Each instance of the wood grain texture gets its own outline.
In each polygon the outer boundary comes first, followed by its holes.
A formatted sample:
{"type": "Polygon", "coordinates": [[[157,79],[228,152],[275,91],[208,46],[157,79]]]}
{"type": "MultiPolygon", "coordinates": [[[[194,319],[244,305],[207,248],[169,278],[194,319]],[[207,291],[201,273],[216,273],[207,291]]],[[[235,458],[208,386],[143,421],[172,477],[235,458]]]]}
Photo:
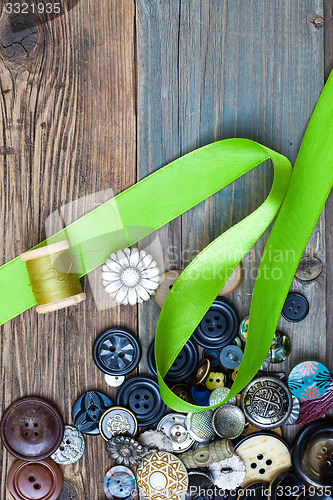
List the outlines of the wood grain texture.
{"type": "MultiPolygon", "coordinates": [[[[1,174],[0,178],[1,222],[1,261],[5,262],[45,238],[44,223],[51,212],[74,200],[83,199],[81,204],[70,207],[70,216],[93,208],[98,197],[84,197],[111,187],[117,193],[135,182],[136,142],[134,40],[134,6],[131,0],[117,2],[81,0],[67,8],[64,3],[61,16],[41,17],[28,16],[30,21],[38,33],[38,45],[29,55],[15,52],[12,57],[2,45],[0,62],[1,106],[0,150],[1,174]]],[[[1,402],[2,410],[15,400],[26,395],[38,394],[54,402],[61,412],[66,423],[71,423],[71,408],[78,395],[89,389],[97,389],[110,394],[110,388],[105,384],[103,375],[94,364],[92,356],[92,344],[97,335],[108,327],[118,325],[127,326],[136,331],[136,310],[129,308],[120,308],[98,311],[87,279],[85,279],[88,300],[77,308],[38,317],[35,311],[30,311],[4,326],[0,336],[1,388],[1,402]]],[[[79,463],[63,468],[64,477],[72,479],[77,491],[77,499],[104,499],[103,478],[111,464],[107,456],[103,439],[86,437],[86,454],[79,463]]],[[[11,498],[5,487],[7,474],[13,459],[1,446],[0,462],[1,474],[1,499],[6,500],[11,498]]],[[[9,21],[3,10],[0,29],[5,30],[9,21]]],[[[13,23],[26,21],[15,18],[13,23]]]]}

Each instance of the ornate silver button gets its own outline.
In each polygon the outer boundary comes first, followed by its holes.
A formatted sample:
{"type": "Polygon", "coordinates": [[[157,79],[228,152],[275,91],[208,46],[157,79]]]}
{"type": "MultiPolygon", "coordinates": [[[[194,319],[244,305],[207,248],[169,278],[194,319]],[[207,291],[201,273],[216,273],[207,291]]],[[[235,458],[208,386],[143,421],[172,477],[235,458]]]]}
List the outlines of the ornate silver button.
{"type": "Polygon", "coordinates": [[[82,456],[84,452],[85,448],[85,442],[84,438],[82,434],[76,427],[67,425],[65,427],[63,439],[59,447],[54,454],[52,454],[50,458],[55,462],[62,465],[67,465],[72,464],[78,461],[82,456]]]}
{"type": "Polygon", "coordinates": [[[186,417],[183,415],[175,413],[172,413],[165,416],[159,423],[157,427],[157,431],[161,431],[171,440],[173,447],[173,453],[179,453],[183,452],[187,450],[193,445],[194,441],[189,432],[186,426],[186,417]]]}
{"type": "Polygon", "coordinates": [[[186,418],[186,423],[187,429],[189,433],[195,441],[202,442],[207,442],[214,438],[216,435],[212,424],[213,410],[205,410],[200,412],[194,413],[189,413],[186,418]]]}
{"type": "Polygon", "coordinates": [[[259,428],[266,429],[272,429],[281,426],[288,418],[292,409],[292,397],[290,391],[284,383],[273,377],[260,377],[252,381],[243,391],[241,395],[241,405],[246,417],[250,423],[259,428]]]}

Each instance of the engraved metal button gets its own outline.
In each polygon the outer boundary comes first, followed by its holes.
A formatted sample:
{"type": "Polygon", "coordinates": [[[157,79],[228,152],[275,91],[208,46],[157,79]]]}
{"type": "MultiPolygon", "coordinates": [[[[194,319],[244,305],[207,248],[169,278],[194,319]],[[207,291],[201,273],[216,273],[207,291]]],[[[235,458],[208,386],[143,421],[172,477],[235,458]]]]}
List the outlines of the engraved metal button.
{"type": "Polygon", "coordinates": [[[241,406],[248,421],[258,428],[267,429],[272,429],[281,425],[288,419],[292,409],[292,399],[291,394],[286,385],[278,379],[271,377],[260,377],[252,381],[243,391],[241,395],[241,406]]]}
{"type": "Polygon", "coordinates": [[[186,424],[188,431],[195,441],[202,442],[207,442],[214,438],[216,434],[212,424],[213,410],[206,410],[201,412],[193,413],[189,413],[186,418],[186,424]]]}
{"type": "Polygon", "coordinates": [[[241,409],[237,406],[228,404],[224,404],[215,411],[213,417],[212,423],[216,434],[223,438],[229,439],[233,439],[239,436],[243,432],[245,425],[245,417],[241,409]]]}
{"type": "MultiPolygon", "coordinates": [[[[230,389],[226,387],[219,387],[211,392],[209,399],[209,405],[214,405],[218,404],[225,399],[228,395],[230,391],[230,389]]],[[[234,396],[226,403],[234,405],[236,404],[236,397],[234,396]]]]}
{"type": "Polygon", "coordinates": [[[59,447],[54,454],[52,454],[50,458],[55,462],[62,465],[67,465],[72,464],[78,461],[83,455],[85,448],[85,442],[84,438],[82,434],[77,428],[72,426],[66,425],[63,439],[59,447]]]}
{"type": "Polygon", "coordinates": [[[135,436],[138,426],[137,420],[134,414],[130,410],[120,407],[112,407],[105,411],[100,420],[99,424],[99,428],[101,436],[107,441],[113,437],[119,435],[135,436]]]}
{"type": "Polygon", "coordinates": [[[175,413],[172,413],[165,416],[159,423],[157,427],[157,431],[162,431],[172,441],[173,449],[174,453],[179,453],[183,452],[187,450],[193,445],[194,441],[192,437],[189,433],[186,426],[186,417],[183,415],[175,413]]]}

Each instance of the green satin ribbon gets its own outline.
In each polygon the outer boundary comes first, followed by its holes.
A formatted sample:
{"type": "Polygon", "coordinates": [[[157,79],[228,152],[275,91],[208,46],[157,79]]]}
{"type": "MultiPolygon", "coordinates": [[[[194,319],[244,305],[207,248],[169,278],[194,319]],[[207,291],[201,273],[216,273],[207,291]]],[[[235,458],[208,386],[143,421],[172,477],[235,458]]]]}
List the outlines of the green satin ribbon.
{"type": "MultiPolygon", "coordinates": [[[[330,77],[311,120],[301,148],[291,181],[291,165],[285,157],[252,141],[244,139],[231,139],[214,143],[189,153],[157,171],[89,213],[47,240],[48,244],[66,239],[70,242],[73,258],[81,276],[101,265],[111,253],[135,243],[207,198],[266,160],[271,159],[274,167],[274,181],[269,195],[262,205],[242,221],[224,233],[195,258],[178,279],[163,306],[157,328],[155,346],[156,362],[161,394],[167,405],[180,412],[197,411],[204,409],[186,403],[173,394],[163,381],[165,374],[219,292],[232,270],[268,227],[282,207],[266,246],[282,253],[292,250],[295,256],[292,262],[280,262],[281,276],[275,280],[276,264],[269,261],[268,253],[263,257],[258,273],[267,266],[271,274],[263,273],[257,278],[251,307],[248,340],[238,377],[228,397],[236,394],[249,382],[260,366],[268,351],[282,307],[299,259],[322,209],[332,184],[332,129],[333,83],[330,77]],[[263,298],[268,314],[262,315],[263,298]]],[[[17,258],[0,267],[0,325],[35,305],[35,301],[29,282],[25,263],[17,258]]]]}

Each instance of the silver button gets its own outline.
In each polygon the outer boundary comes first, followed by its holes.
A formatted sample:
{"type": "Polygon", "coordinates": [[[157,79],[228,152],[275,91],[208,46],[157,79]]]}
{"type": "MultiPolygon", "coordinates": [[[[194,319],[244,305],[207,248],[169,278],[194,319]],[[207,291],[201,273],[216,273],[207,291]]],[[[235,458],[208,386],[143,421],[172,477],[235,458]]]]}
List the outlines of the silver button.
{"type": "Polygon", "coordinates": [[[244,414],[240,408],[234,405],[224,404],[217,409],[214,413],[213,418],[213,427],[217,435],[223,438],[228,439],[234,439],[240,435],[243,431],[245,426],[245,418],[244,414]]]}
{"type": "Polygon", "coordinates": [[[297,397],[293,395],[292,396],[292,409],[289,418],[286,420],[285,424],[290,425],[294,425],[298,419],[300,412],[300,403],[297,397]]]}
{"type": "Polygon", "coordinates": [[[206,442],[212,439],[216,434],[213,428],[212,421],[213,414],[213,410],[205,410],[200,412],[194,413],[189,413],[186,418],[186,423],[187,429],[189,433],[195,441],[202,442],[206,442]]]}
{"type": "MultiPolygon", "coordinates": [[[[218,404],[226,398],[230,391],[230,389],[226,387],[220,387],[212,391],[209,397],[209,404],[212,406],[218,404]]],[[[235,405],[236,403],[236,397],[234,396],[226,403],[228,404],[235,405]]]]}
{"type": "Polygon", "coordinates": [[[161,431],[172,441],[173,449],[174,453],[180,453],[185,451],[189,449],[193,444],[194,440],[191,436],[186,426],[186,417],[183,415],[175,413],[171,413],[162,418],[157,427],[157,431],[161,431]]]}
{"type": "Polygon", "coordinates": [[[65,427],[63,439],[59,447],[54,454],[52,454],[50,458],[55,462],[62,465],[67,465],[72,464],[78,461],[82,456],[84,452],[85,448],[85,442],[84,438],[82,434],[76,427],[67,425],[65,427]]]}

